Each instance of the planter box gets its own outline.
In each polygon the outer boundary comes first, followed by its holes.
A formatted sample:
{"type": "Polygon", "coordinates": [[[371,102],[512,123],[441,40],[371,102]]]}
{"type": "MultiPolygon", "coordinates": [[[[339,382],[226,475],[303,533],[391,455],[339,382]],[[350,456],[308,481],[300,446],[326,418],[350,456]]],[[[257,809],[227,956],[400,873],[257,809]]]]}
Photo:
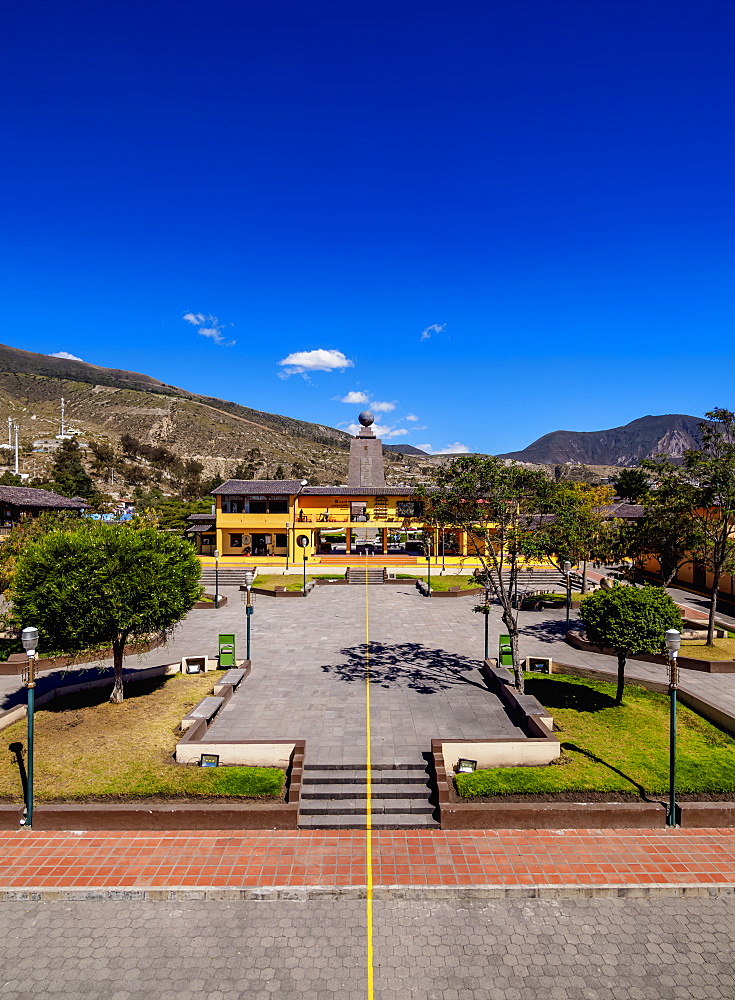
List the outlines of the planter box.
{"type": "MultiPolygon", "coordinates": [[[[214,604],[214,595],[204,595],[213,599],[211,601],[201,600],[196,602],[193,606],[193,610],[207,610],[211,609],[218,610],[214,604]]],[[[220,608],[227,606],[228,600],[227,596],[220,595],[218,603],[220,608]]]]}
{"type": "MultiPolygon", "coordinates": [[[[678,659],[678,664],[681,669],[696,670],[701,672],[716,673],[735,673],[735,660],[702,660],[680,655],[678,659]]],[[[575,648],[590,652],[616,656],[615,650],[608,648],[600,648],[590,643],[582,633],[571,631],[566,632],[566,642],[575,648]]],[[[628,656],[627,660],[636,660],[666,665],[668,661],[664,655],[658,654],[637,654],[628,656]]]]}
{"type": "MultiPolygon", "coordinates": [[[[89,653],[83,653],[76,656],[66,655],[49,658],[37,658],[35,666],[36,672],[58,669],[85,663],[95,662],[112,657],[112,647],[89,653]]],[[[12,654],[6,662],[0,662],[0,676],[15,675],[22,675],[26,669],[27,659],[25,653],[12,654]]],[[[124,650],[124,656],[151,651],[166,643],[166,633],[160,633],[148,641],[128,644],[124,650]]]]}

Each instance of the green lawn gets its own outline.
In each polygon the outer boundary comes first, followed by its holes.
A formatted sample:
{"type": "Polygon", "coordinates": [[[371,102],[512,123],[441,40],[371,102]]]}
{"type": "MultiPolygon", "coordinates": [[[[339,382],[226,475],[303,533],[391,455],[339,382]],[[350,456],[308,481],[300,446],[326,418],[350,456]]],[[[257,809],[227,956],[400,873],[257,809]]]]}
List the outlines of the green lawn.
{"type": "Polygon", "coordinates": [[[680,655],[698,659],[715,660],[730,660],[735,659],[735,639],[716,639],[712,645],[707,645],[705,639],[682,642],[680,655]]]}
{"type": "MultiPolygon", "coordinates": [[[[39,801],[110,800],[145,798],[261,797],[282,795],[284,772],[277,768],[223,767],[212,769],[173,764],[173,754],[178,738],[181,719],[191,707],[211,692],[216,673],[196,675],[174,675],[169,678],[126,685],[123,705],[113,705],[108,702],[109,690],[101,688],[58,699],[35,713],[35,796],[39,801]]],[[[0,800],[23,802],[22,785],[17,757],[18,744],[26,745],[26,721],[22,721],[0,732],[0,800]]]]}
{"type": "MultiPolygon", "coordinates": [[[[303,588],[303,575],[297,575],[293,574],[281,575],[271,574],[273,575],[258,574],[253,584],[254,587],[263,589],[274,590],[276,586],[280,587],[285,586],[286,590],[290,592],[301,591],[303,588]]],[[[307,575],[307,583],[311,580],[343,578],[344,573],[336,574],[328,575],[307,575]]]]}
{"type": "MultiPolygon", "coordinates": [[[[502,767],[455,776],[458,794],[467,797],[490,795],[552,793],[575,791],[617,792],[663,794],[668,788],[669,746],[669,698],[635,686],[626,686],[623,706],[614,706],[614,684],[560,675],[543,676],[526,675],[526,693],[533,695],[547,708],[558,726],[563,755],[559,763],[541,767],[502,767]]],[[[678,790],[683,793],[727,793],[735,791],[735,740],[680,703],[678,713],[677,758],[678,790]]]]}
{"type": "MultiPolygon", "coordinates": [[[[459,586],[461,590],[475,589],[479,586],[470,576],[462,575],[442,575],[431,573],[431,586],[432,590],[439,592],[447,591],[453,587],[459,586]]],[[[425,584],[427,581],[427,575],[415,577],[401,574],[396,574],[396,578],[415,579],[421,579],[425,584]]]]}

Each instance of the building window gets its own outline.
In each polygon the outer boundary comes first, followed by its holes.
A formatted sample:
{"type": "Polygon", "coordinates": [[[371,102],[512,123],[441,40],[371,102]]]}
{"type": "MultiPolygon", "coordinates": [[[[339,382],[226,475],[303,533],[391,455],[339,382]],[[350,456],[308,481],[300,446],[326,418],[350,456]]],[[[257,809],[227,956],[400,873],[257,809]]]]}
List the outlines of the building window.
{"type": "Polygon", "coordinates": [[[240,498],[229,497],[222,500],[222,512],[230,514],[238,514],[243,512],[243,504],[240,498]]]}
{"type": "Polygon", "coordinates": [[[289,508],[288,499],[286,498],[271,498],[269,502],[269,513],[288,513],[289,508]]]}
{"type": "Polygon", "coordinates": [[[283,548],[287,547],[287,534],[275,534],[275,546],[278,548],[283,548]]]}
{"type": "Polygon", "coordinates": [[[423,514],[424,506],[423,501],[396,501],[396,517],[415,517],[423,514]]]}
{"type": "Polygon", "coordinates": [[[230,533],[229,537],[229,541],[230,547],[242,547],[243,537],[241,533],[234,534],[230,533]]]}

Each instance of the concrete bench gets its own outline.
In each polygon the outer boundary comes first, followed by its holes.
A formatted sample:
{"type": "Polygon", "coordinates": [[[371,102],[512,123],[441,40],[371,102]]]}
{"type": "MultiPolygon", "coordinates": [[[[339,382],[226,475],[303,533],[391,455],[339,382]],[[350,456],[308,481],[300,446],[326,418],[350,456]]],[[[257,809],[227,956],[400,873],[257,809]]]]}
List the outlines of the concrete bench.
{"type": "Polygon", "coordinates": [[[227,685],[232,687],[233,691],[238,687],[247,674],[246,669],[237,669],[233,668],[226,671],[222,678],[215,684],[213,690],[215,696],[221,695],[222,689],[227,685]]]}
{"type": "Polygon", "coordinates": [[[224,697],[211,696],[207,696],[200,701],[183,719],[181,725],[181,730],[185,731],[198,720],[203,719],[209,724],[222,707],[225,701],[224,697]]]}

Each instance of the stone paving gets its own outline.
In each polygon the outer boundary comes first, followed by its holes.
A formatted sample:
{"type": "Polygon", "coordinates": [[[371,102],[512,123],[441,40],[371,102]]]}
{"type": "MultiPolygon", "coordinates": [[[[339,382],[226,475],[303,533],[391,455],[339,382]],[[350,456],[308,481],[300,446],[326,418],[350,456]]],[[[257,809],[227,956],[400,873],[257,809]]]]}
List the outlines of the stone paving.
{"type": "MultiPolygon", "coordinates": [[[[730,1000],[735,994],[735,909],[732,899],[653,899],[465,900],[395,900],[375,902],[375,995],[382,1000],[634,1000],[730,1000]]],[[[42,902],[0,904],[0,996],[15,1000],[39,997],[62,997],[107,1000],[269,1000],[275,997],[306,997],[310,1000],[353,1000],[366,994],[366,910],[362,901],[341,899],[320,901],[42,902]]]]}

